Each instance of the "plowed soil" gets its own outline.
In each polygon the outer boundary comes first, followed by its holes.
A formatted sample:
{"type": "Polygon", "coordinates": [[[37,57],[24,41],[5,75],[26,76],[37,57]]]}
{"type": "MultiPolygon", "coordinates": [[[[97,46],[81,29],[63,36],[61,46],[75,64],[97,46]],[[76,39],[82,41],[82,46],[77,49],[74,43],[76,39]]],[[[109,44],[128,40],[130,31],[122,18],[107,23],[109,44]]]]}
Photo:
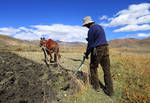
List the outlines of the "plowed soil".
{"type": "MultiPolygon", "coordinates": [[[[65,103],[65,98],[69,95],[79,91],[80,90],[80,86],[76,78],[73,73],[75,73],[73,71],[69,71],[66,69],[58,67],[57,68],[51,67],[49,68],[45,65],[36,63],[28,59],[21,57],[16,54],[9,52],[0,52],[0,103],[55,103],[59,102],[61,103],[65,103]]],[[[87,75],[83,73],[78,73],[77,78],[82,79],[85,83],[87,80],[85,79],[87,75]]]]}

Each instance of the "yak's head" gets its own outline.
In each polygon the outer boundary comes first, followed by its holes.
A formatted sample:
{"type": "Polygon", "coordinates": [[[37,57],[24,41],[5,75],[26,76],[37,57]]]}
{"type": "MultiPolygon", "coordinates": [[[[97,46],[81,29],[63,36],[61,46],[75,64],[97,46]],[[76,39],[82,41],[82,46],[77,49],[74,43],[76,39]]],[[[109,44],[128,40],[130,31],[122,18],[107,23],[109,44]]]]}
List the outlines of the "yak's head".
{"type": "Polygon", "coordinates": [[[44,46],[44,45],[46,41],[47,40],[43,37],[44,38],[40,38],[40,46],[39,44],[40,47],[44,46]]]}

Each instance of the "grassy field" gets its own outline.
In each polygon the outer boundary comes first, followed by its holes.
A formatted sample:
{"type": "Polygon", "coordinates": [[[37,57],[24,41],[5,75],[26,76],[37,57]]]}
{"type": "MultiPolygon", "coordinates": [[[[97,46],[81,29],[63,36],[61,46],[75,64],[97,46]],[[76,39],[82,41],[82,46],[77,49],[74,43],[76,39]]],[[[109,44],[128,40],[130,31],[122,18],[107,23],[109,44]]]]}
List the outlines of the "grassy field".
{"type": "MultiPolygon", "coordinates": [[[[110,51],[111,69],[113,80],[115,94],[114,99],[110,99],[109,97],[104,94],[102,89],[100,93],[95,92],[90,86],[89,83],[86,85],[82,85],[82,90],[73,96],[67,96],[66,99],[66,103],[71,103],[70,100],[73,103],[150,103],[150,54],[149,50],[145,49],[141,49],[117,48],[111,48],[110,51]]],[[[62,57],[60,63],[64,68],[72,70],[76,70],[80,63],[80,60],[82,60],[83,52],[83,48],[81,52],[74,52],[70,53],[65,51],[61,52],[62,57]]],[[[43,61],[44,57],[42,52],[33,52],[25,51],[27,52],[19,51],[15,51],[15,53],[21,56],[32,60],[39,63],[44,63],[43,61]]],[[[89,59],[88,61],[87,59],[82,68],[82,71],[89,73],[89,59]]],[[[99,74],[99,78],[103,83],[103,72],[100,66],[98,70],[99,74]]]]}
{"type": "MultiPolygon", "coordinates": [[[[146,53],[146,55],[144,50],[140,50],[140,52],[135,53],[136,50],[134,50],[134,52],[123,52],[125,53],[117,52],[113,52],[113,49],[111,52],[111,68],[113,76],[114,82],[114,86],[116,83],[116,95],[121,95],[120,99],[120,102],[140,103],[149,103],[150,101],[150,83],[149,85],[150,79],[150,53],[146,53]]],[[[127,50],[129,51],[129,49],[127,50]]],[[[139,49],[137,50],[139,51],[139,49]]]]}

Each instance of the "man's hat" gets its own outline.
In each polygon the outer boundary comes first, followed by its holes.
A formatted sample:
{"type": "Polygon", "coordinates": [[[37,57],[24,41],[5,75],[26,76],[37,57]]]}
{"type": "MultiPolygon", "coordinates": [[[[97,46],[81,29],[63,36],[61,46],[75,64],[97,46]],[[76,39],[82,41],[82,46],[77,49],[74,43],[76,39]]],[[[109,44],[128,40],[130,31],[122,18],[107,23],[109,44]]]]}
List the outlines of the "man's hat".
{"type": "Polygon", "coordinates": [[[84,26],[91,23],[94,23],[94,20],[93,22],[90,16],[86,16],[83,18],[83,22],[82,26],[84,26]]]}

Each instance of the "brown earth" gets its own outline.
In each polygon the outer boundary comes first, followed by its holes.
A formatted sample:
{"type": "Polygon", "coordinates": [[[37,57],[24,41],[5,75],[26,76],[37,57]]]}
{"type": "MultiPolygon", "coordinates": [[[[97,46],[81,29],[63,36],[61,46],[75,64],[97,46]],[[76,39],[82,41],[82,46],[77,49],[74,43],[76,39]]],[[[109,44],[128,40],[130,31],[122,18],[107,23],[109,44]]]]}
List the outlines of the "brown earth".
{"type": "Polygon", "coordinates": [[[77,75],[74,75],[75,71],[68,70],[62,67],[59,67],[55,68],[51,66],[49,69],[46,65],[36,63],[28,59],[21,57],[16,54],[9,52],[0,52],[0,103],[58,103],[65,103],[66,99],[68,95],[74,96],[77,92],[81,91],[81,84],[83,84],[87,82],[87,74],[82,72],[78,72],[77,75]]]}

